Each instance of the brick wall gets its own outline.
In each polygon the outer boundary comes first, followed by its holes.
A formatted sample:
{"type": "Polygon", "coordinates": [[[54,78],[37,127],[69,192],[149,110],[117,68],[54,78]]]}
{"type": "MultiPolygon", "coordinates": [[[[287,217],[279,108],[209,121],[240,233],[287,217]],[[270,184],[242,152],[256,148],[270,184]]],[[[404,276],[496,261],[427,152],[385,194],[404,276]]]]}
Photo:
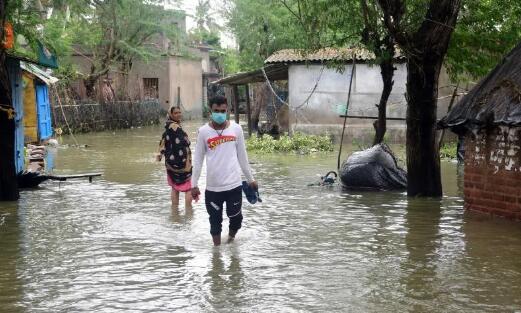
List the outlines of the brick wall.
{"type": "Polygon", "coordinates": [[[487,131],[483,130],[476,135],[469,135],[466,139],[466,146],[464,180],[464,188],[465,208],[471,210],[478,211],[488,214],[500,216],[511,219],[521,220],[521,153],[520,149],[521,143],[521,128],[498,127],[487,131]]]}

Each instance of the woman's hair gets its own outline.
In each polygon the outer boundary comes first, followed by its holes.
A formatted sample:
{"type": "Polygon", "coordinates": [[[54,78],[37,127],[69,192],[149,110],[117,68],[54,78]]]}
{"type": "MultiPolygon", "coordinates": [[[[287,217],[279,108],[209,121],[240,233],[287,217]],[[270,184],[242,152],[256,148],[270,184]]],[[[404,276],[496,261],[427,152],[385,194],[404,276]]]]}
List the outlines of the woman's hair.
{"type": "Polygon", "coordinates": [[[169,110],[169,113],[174,113],[172,112],[176,109],[180,110],[182,109],[178,106],[174,106],[176,105],[172,106],[171,106],[169,110]]]}

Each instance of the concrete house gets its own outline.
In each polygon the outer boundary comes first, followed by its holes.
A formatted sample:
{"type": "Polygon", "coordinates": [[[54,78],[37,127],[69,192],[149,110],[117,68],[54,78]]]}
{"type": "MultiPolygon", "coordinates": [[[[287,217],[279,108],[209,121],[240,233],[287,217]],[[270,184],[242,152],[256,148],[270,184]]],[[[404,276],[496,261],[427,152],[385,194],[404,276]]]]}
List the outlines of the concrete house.
{"type": "Polygon", "coordinates": [[[499,65],[476,85],[439,123],[440,127],[450,129],[461,136],[465,136],[464,179],[464,192],[465,208],[469,210],[512,219],[521,220],[521,82],[521,42],[505,57],[499,65]]]}
{"type": "MultiPolygon", "coordinates": [[[[344,48],[340,49],[327,48],[309,53],[303,50],[285,49],[276,52],[266,59],[263,69],[231,75],[216,82],[220,84],[232,85],[244,85],[254,83],[265,83],[267,78],[270,82],[279,81],[286,81],[287,97],[287,104],[289,130],[315,134],[328,133],[336,137],[342,132],[343,118],[345,111],[354,58],[355,64],[348,115],[346,131],[347,139],[352,138],[363,141],[370,141],[374,133],[373,124],[378,112],[376,105],[379,101],[383,87],[379,66],[374,63],[375,55],[367,50],[355,48],[344,48]]],[[[405,134],[406,99],[405,98],[407,73],[405,59],[397,54],[395,60],[394,85],[387,104],[387,117],[393,119],[387,122],[387,135],[391,142],[405,142],[405,134]]],[[[438,116],[445,116],[454,87],[450,85],[446,71],[441,72],[438,94],[438,116]]]]}
{"type": "MultiPolygon", "coordinates": [[[[178,104],[183,108],[185,118],[198,118],[202,116],[203,107],[206,102],[206,91],[208,83],[218,76],[218,70],[215,64],[215,59],[210,56],[209,47],[202,45],[187,48],[180,52],[166,36],[156,35],[148,44],[163,52],[159,58],[146,61],[137,59],[133,63],[132,68],[128,74],[125,95],[134,100],[145,101],[158,101],[165,110],[173,104],[178,104]]],[[[121,91],[123,77],[115,67],[105,76],[99,79],[96,87],[99,98],[107,101],[115,98],[121,91]]],[[[177,28],[181,34],[186,34],[186,16],[183,12],[173,11],[171,16],[162,22],[177,28]]],[[[90,52],[75,49],[80,52],[73,55],[73,62],[81,73],[88,73],[90,69],[90,52]]],[[[78,80],[75,84],[75,91],[80,99],[88,98],[82,82],[78,80]]]]}
{"type": "MultiPolygon", "coordinates": [[[[376,105],[379,101],[383,87],[379,66],[372,63],[375,58],[373,53],[365,49],[351,48],[338,49],[326,48],[313,53],[305,53],[300,50],[288,49],[277,51],[265,60],[265,65],[284,65],[287,69],[288,91],[288,101],[290,108],[290,124],[293,131],[302,131],[312,133],[323,133],[326,129],[330,134],[335,134],[341,131],[343,120],[340,115],[344,115],[354,57],[355,63],[351,93],[351,99],[348,110],[348,116],[369,118],[349,118],[346,131],[349,135],[360,138],[374,135],[372,123],[378,114],[376,105]],[[334,63],[327,67],[326,62],[334,63]],[[368,134],[367,129],[371,130],[368,134]]],[[[387,104],[387,118],[405,119],[406,114],[406,101],[405,97],[407,73],[405,58],[396,54],[395,59],[394,85],[387,104]]],[[[446,115],[449,100],[447,96],[452,93],[447,74],[443,73],[440,79],[439,89],[438,116],[446,115]]],[[[388,135],[392,141],[403,141],[405,133],[405,121],[396,121],[390,120],[388,124],[388,135]]]]}

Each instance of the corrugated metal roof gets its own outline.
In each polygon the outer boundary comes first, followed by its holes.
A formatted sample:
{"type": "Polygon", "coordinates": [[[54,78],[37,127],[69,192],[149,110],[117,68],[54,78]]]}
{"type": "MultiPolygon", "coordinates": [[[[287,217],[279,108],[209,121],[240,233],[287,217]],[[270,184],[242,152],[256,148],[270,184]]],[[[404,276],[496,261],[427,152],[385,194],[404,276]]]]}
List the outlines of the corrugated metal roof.
{"type": "MultiPolygon", "coordinates": [[[[352,61],[354,55],[357,60],[366,61],[375,59],[375,54],[368,50],[360,48],[325,48],[316,51],[312,51],[301,49],[286,49],[280,50],[274,53],[265,60],[265,64],[276,63],[302,62],[339,61],[352,61]]],[[[401,57],[398,51],[395,58],[401,58],[401,57]]]]}
{"type": "Polygon", "coordinates": [[[35,65],[30,63],[27,63],[23,61],[20,62],[20,67],[24,70],[34,75],[48,85],[51,85],[59,81],[59,79],[49,74],[35,65]]]}

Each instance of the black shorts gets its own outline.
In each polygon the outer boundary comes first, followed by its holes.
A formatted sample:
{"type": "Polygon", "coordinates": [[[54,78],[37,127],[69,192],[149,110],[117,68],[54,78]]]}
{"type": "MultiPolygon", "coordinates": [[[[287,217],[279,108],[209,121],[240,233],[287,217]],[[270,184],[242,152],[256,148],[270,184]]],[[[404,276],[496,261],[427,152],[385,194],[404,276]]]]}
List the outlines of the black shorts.
{"type": "Polygon", "coordinates": [[[242,215],[242,186],[227,191],[215,192],[207,190],[205,192],[205,202],[207,211],[209,215],[210,226],[210,233],[213,235],[221,234],[223,217],[222,213],[223,209],[223,204],[226,203],[226,213],[229,219],[229,231],[236,231],[241,228],[243,216],[242,215]]]}

